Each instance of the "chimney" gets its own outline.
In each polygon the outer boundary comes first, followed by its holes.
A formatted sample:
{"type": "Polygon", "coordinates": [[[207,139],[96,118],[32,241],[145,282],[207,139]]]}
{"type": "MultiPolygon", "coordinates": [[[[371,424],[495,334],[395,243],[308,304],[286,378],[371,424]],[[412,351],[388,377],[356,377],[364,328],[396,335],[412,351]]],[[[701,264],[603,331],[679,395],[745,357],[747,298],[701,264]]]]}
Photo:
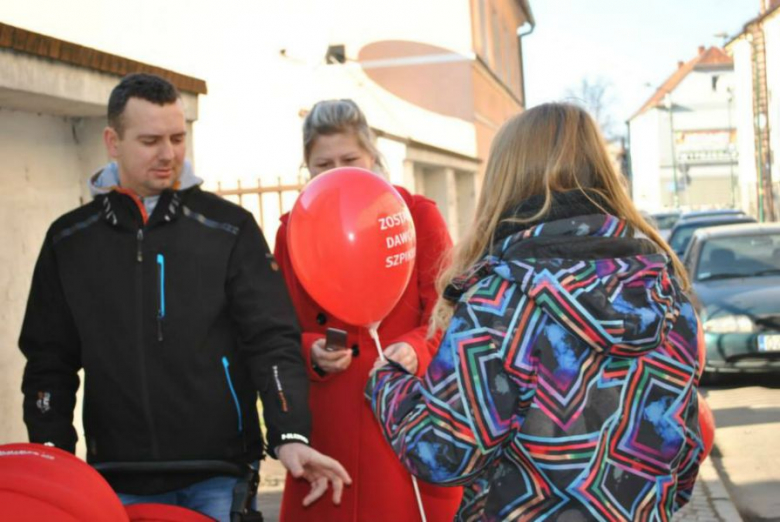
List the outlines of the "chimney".
{"type": "Polygon", "coordinates": [[[698,52],[700,56],[704,54],[706,50],[705,46],[699,46],[698,48],[698,52]]]}
{"type": "Polygon", "coordinates": [[[780,0],[760,0],[760,14],[762,15],[769,11],[770,11],[780,6],[780,0]]]}

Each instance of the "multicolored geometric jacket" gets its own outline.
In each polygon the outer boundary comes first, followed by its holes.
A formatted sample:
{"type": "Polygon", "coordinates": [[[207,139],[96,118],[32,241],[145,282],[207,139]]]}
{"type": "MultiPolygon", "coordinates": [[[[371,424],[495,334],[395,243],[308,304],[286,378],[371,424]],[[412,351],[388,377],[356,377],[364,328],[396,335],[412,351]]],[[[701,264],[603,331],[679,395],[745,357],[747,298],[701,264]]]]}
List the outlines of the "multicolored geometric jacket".
{"type": "Polygon", "coordinates": [[[397,366],[385,365],[369,381],[366,392],[385,435],[406,467],[416,476],[433,483],[466,486],[458,521],[566,520],[666,520],[689,499],[703,451],[698,420],[697,317],[672,275],[669,259],[649,240],[631,238],[626,223],[611,215],[591,214],[548,222],[513,234],[452,287],[461,293],[453,318],[436,356],[422,380],[405,373],[397,366]]]}

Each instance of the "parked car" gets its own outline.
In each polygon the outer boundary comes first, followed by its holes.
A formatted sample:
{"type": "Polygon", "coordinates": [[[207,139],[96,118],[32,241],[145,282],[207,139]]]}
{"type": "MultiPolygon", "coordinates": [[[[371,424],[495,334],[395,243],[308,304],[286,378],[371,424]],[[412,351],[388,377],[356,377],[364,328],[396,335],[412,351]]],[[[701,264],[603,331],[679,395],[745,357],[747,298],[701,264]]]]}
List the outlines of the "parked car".
{"type": "Polygon", "coordinates": [[[725,209],[714,209],[683,212],[679,217],[679,221],[708,217],[721,216],[728,216],[745,215],[744,210],[727,208],[725,209]]]}
{"type": "Polygon", "coordinates": [[[692,281],[692,300],[702,323],[705,337],[707,356],[704,375],[710,380],[716,380],[727,372],[774,371],[780,370],[780,224],[740,224],[697,230],[692,239],[684,263],[692,281]]]}
{"type": "Polygon", "coordinates": [[[655,226],[664,240],[668,239],[669,233],[679,218],[681,213],[678,209],[673,211],[661,212],[654,213],[649,215],[655,222],[655,226]]]}
{"type": "Polygon", "coordinates": [[[679,220],[670,233],[667,241],[671,247],[679,257],[683,257],[690,240],[694,232],[701,228],[722,226],[741,223],[755,223],[756,221],[753,217],[744,215],[726,214],[724,215],[715,215],[707,217],[692,218],[679,220]]]}

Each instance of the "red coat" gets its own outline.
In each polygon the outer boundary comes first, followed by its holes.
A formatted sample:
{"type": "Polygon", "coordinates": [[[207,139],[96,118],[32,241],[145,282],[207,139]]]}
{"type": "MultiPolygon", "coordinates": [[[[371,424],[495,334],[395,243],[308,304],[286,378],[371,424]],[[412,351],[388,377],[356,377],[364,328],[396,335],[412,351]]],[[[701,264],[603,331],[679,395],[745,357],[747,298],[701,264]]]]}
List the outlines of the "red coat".
{"type": "MultiPolygon", "coordinates": [[[[275,255],[288,287],[303,331],[302,346],[310,380],[310,402],[313,423],[311,439],[312,446],[342,463],[353,479],[353,485],[345,489],[341,505],[334,506],[329,496],[304,509],[300,504],[309,489],[308,483],[287,477],[280,516],[283,522],[412,522],[420,519],[409,472],[405,470],[384,438],[363,394],[369,372],[377,357],[377,350],[366,329],[346,325],[321,308],[305,291],[294,273],[287,248],[286,236],[289,214],[284,214],[276,237],[275,255]],[[327,327],[341,328],[348,331],[348,344],[355,354],[349,367],[343,372],[322,377],[313,371],[311,363],[311,344],[323,336],[327,327]]],[[[434,285],[443,254],[452,246],[444,221],[434,202],[421,196],[412,196],[404,188],[396,187],[406,201],[414,221],[417,237],[417,258],[409,285],[395,308],[381,324],[378,332],[383,348],[397,341],[406,341],[415,349],[418,359],[418,375],[423,375],[438,346],[438,339],[426,341],[427,324],[437,297],[434,285]]],[[[462,489],[438,487],[419,481],[427,519],[431,522],[452,522],[460,503],[462,489]]]]}

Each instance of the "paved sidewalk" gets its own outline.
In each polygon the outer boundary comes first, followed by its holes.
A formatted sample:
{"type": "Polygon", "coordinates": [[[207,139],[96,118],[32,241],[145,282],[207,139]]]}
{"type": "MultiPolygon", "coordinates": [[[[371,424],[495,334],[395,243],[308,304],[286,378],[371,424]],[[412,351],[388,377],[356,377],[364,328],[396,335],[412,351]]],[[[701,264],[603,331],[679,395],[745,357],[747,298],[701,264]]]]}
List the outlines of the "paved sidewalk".
{"type": "Polygon", "coordinates": [[[264,518],[264,522],[278,522],[283,488],[286,474],[284,469],[278,461],[267,457],[261,464],[261,479],[258,494],[258,508],[262,513],[264,518]]]}
{"type": "MultiPolygon", "coordinates": [[[[711,460],[707,459],[700,469],[699,477],[696,484],[691,502],[675,515],[674,522],[743,522],[740,517],[721,480],[711,460]]],[[[284,482],[284,471],[278,461],[267,459],[262,466],[262,477],[258,501],[260,509],[263,513],[266,522],[279,522],[279,510],[284,482]]]]}
{"type": "Polygon", "coordinates": [[[675,515],[673,521],[678,522],[743,522],[722,481],[711,459],[709,457],[700,468],[699,474],[691,501],[679,512],[675,515]]]}

